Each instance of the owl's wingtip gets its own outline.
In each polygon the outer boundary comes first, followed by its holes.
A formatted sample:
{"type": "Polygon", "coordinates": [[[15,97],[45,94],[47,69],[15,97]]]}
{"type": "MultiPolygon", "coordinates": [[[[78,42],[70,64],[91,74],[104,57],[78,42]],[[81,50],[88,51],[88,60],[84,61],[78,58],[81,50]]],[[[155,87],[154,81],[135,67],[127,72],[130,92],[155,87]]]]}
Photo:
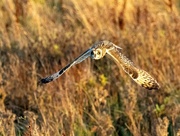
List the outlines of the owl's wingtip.
{"type": "Polygon", "coordinates": [[[160,85],[156,80],[154,84],[154,89],[158,90],[162,87],[160,85]]]}
{"type": "Polygon", "coordinates": [[[38,81],[38,85],[46,84],[52,81],[53,79],[48,77],[47,78],[43,78],[38,81]]]}
{"type": "Polygon", "coordinates": [[[157,88],[155,89],[159,90],[161,87],[157,82],[157,88]]]}
{"type": "Polygon", "coordinates": [[[152,89],[157,90],[159,90],[161,87],[157,82],[155,83],[151,86],[146,86],[145,88],[149,90],[154,90],[152,89]]]}

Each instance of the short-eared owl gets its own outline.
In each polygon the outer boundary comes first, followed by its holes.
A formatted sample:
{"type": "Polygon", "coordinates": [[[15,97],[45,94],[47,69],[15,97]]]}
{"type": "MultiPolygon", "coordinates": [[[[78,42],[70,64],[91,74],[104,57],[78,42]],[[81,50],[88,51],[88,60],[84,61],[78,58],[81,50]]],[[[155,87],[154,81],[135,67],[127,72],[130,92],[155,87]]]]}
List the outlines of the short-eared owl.
{"type": "Polygon", "coordinates": [[[90,48],[77,58],[69,64],[59,71],[48,77],[41,79],[41,83],[47,83],[52,81],[56,79],[61,76],[64,72],[72,66],[81,62],[87,58],[90,57],[93,59],[97,60],[103,58],[107,52],[115,61],[117,65],[121,66],[126,73],[138,84],[147,89],[159,89],[160,87],[156,80],[149,74],[145,71],[141,69],[139,69],[133,65],[133,62],[132,62],[126,57],[121,53],[121,48],[117,46],[111,42],[107,41],[103,41],[96,43],[90,48]]]}

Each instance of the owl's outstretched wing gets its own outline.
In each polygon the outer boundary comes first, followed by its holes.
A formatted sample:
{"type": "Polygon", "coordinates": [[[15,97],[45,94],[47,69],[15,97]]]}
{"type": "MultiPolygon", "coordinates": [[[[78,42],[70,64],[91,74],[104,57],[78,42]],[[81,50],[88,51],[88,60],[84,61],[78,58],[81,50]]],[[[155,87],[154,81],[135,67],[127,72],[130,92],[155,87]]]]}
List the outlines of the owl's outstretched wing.
{"type": "Polygon", "coordinates": [[[145,71],[141,69],[136,68],[133,64],[134,63],[130,61],[127,57],[122,54],[118,48],[114,46],[114,49],[112,50],[107,50],[107,53],[115,60],[116,64],[121,66],[126,73],[138,84],[145,88],[150,90],[153,89],[159,89],[160,87],[156,80],[149,74],[145,71]]]}
{"type": "Polygon", "coordinates": [[[56,79],[61,76],[64,72],[74,65],[80,63],[86,59],[87,58],[91,56],[92,49],[91,48],[89,49],[82,54],[73,61],[57,72],[45,78],[41,79],[40,83],[45,83],[43,84],[48,83],[56,79]]]}

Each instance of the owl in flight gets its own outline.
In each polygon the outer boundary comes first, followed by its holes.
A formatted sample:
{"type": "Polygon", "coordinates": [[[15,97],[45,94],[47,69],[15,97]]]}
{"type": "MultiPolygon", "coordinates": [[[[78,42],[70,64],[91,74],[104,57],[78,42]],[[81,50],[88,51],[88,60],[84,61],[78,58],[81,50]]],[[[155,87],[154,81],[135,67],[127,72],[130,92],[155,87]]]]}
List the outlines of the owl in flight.
{"type": "Polygon", "coordinates": [[[96,43],[90,48],[73,61],[67,65],[59,71],[48,77],[41,79],[40,83],[48,83],[56,79],[61,76],[64,72],[74,65],[79,63],[83,61],[87,58],[90,57],[93,59],[97,60],[103,58],[106,54],[106,53],[110,55],[114,60],[118,66],[122,67],[122,68],[136,83],[145,88],[150,90],[153,89],[159,89],[160,87],[156,80],[149,74],[145,71],[134,66],[133,62],[132,62],[125,56],[121,53],[121,48],[111,42],[107,41],[101,41],[97,43],[96,43]]]}

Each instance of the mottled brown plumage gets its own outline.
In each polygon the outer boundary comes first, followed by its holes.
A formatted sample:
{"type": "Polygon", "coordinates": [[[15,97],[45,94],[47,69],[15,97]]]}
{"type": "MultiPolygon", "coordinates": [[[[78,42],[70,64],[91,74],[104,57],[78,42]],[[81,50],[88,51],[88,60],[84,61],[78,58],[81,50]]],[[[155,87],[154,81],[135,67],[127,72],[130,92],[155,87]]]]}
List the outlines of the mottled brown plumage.
{"type": "Polygon", "coordinates": [[[102,42],[95,43],[91,48],[86,51],[72,62],[56,73],[52,75],[41,80],[41,83],[47,83],[56,79],[60,76],[68,69],[72,66],[81,62],[87,58],[90,57],[93,59],[97,60],[102,58],[107,54],[109,54],[113,59],[116,63],[117,65],[121,66],[126,73],[138,84],[147,89],[159,89],[160,87],[156,80],[149,74],[145,71],[138,68],[134,66],[133,62],[132,62],[125,56],[121,53],[121,48],[111,42],[107,41],[100,41],[102,42]]]}

